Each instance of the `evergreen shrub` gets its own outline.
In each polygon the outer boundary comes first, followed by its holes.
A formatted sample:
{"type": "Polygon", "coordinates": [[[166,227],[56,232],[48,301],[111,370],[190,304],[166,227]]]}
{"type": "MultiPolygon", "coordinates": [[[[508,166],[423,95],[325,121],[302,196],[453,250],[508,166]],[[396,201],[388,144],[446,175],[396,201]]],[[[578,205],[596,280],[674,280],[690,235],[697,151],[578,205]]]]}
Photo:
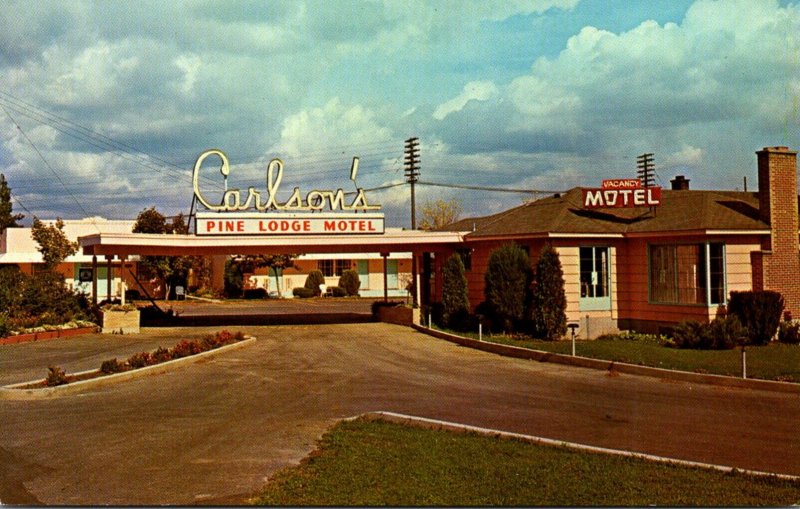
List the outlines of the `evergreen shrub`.
{"type": "Polygon", "coordinates": [[[784,307],[784,299],[780,293],[773,291],[747,291],[739,292],[733,291],[730,295],[728,310],[729,314],[735,315],[748,331],[749,344],[762,345],[769,343],[776,333],[779,325],[784,307]]]}
{"type": "Polygon", "coordinates": [[[345,292],[346,296],[357,296],[359,293],[361,283],[357,270],[349,269],[343,272],[339,280],[338,287],[342,288],[345,292]]]}
{"type": "Polygon", "coordinates": [[[780,325],[778,333],[778,338],[781,343],[788,344],[800,344],[800,322],[783,321],[780,325]]]}
{"type": "Polygon", "coordinates": [[[550,340],[560,339],[566,334],[567,328],[566,310],[567,304],[562,266],[557,252],[550,244],[546,244],[541,251],[534,271],[530,313],[534,336],[550,340]]]}
{"type": "Polygon", "coordinates": [[[303,287],[297,287],[292,290],[293,296],[300,298],[310,298],[315,296],[317,292],[309,288],[303,287]]]}
{"type": "Polygon", "coordinates": [[[486,271],[484,292],[492,323],[507,332],[513,331],[515,322],[523,319],[530,298],[529,289],[532,279],[532,272],[528,255],[522,248],[514,243],[510,243],[493,250],[490,254],[486,271]]]}
{"type": "Polygon", "coordinates": [[[466,330],[469,326],[469,312],[468,285],[463,262],[461,257],[458,253],[454,253],[447,259],[443,268],[442,307],[441,318],[444,325],[455,330],[466,330]]]}
{"type": "Polygon", "coordinates": [[[325,278],[322,272],[318,270],[312,270],[308,275],[305,282],[304,287],[314,292],[313,295],[318,296],[321,294],[320,285],[325,284],[325,278]]]}

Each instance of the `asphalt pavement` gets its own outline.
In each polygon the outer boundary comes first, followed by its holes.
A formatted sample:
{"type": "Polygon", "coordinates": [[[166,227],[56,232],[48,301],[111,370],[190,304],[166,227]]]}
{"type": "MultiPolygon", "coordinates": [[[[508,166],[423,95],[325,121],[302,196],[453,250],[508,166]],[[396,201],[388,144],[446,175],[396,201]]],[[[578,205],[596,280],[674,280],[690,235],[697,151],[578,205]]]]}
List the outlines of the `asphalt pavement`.
{"type": "MultiPolygon", "coordinates": [[[[382,410],[580,443],[755,470],[800,475],[800,400],[797,395],[669,381],[497,356],[441,341],[404,327],[380,323],[236,327],[259,338],[255,344],[156,375],[92,389],[80,394],[33,401],[0,401],[0,500],[4,503],[82,505],[238,504],[256,492],[278,468],[297,463],[314,449],[316,440],[339,419],[370,411],[382,410]]],[[[96,367],[105,358],[173,344],[183,338],[199,337],[218,328],[146,329],[139,336],[92,336],[0,347],[0,379],[5,384],[43,376],[47,363],[58,363],[69,371],[96,367]]]]}

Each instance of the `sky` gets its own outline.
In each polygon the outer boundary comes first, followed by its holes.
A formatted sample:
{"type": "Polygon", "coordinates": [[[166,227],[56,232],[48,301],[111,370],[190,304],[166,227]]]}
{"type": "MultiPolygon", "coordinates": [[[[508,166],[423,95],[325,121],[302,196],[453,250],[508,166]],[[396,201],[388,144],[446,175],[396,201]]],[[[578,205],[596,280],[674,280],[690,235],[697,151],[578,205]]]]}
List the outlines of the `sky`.
{"type": "MultiPolygon", "coordinates": [[[[188,213],[192,200],[191,171],[198,156],[209,148],[223,149],[232,164],[227,187],[266,189],[266,168],[271,159],[280,158],[286,165],[278,198],[287,199],[292,188],[352,191],[351,158],[360,157],[357,186],[368,190],[369,203],[382,204],[388,226],[410,227],[410,188],[404,183],[403,152],[406,138],[420,138],[420,185],[416,186],[417,206],[439,198],[460,200],[466,217],[492,214],[544,195],[578,186],[597,187],[602,179],[635,177],[637,155],[653,152],[658,184],[667,187],[674,175],[686,175],[693,189],[743,189],[745,177],[751,190],[757,185],[756,151],[766,146],[800,147],[800,3],[774,0],[488,0],[298,1],[5,1],[0,6],[0,168],[12,188],[14,211],[44,219],[98,216],[129,220],[151,206],[166,214],[188,213]],[[423,184],[490,188],[481,190],[423,184]]],[[[211,194],[223,187],[216,163],[202,167],[203,187],[211,194]]]]}

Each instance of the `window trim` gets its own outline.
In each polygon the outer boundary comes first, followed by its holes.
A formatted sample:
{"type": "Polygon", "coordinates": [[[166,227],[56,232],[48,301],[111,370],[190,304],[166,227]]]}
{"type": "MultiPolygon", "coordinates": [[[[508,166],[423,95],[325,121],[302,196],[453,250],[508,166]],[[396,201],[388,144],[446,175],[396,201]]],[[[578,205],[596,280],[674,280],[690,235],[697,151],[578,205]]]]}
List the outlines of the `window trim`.
{"type": "MultiPolygon", "coordinates": [[[[705,241],[703,242],[679,242],[675,243],[665,242],[648,242],[646,251],[647,257],[647,263],[646,267],[647,275],[648,304],[653,305],[696,307],[711,308],[719,306],[727,306],[728,286],[726,255],[727,251],[725,242],[717,242],[705,241]],[[657,301],[653,299],[652,260],[652,247],[671,246],[676,249],[681,246],[698,246],[704,257],[704,265],[705,303],[688,303],[657,301]],[[711,244],[719,245],[721,249],[722,271],[722,302],[712,304],[711,263],[711,244]]],[[[675,278],[679,274],[676,255],[675,278]]],[[[676,292],[680,290],[676,284],[676,292]]]]}

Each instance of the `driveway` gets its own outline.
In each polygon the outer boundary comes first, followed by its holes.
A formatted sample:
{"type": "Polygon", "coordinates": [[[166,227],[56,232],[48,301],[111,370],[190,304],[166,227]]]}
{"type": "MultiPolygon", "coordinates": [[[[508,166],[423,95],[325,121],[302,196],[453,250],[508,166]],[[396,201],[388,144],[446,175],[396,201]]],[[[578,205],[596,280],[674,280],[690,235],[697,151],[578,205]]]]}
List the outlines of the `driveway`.
{"type": "MultiPolygon", "coordinates": [[[[78,395],[39,401],[0,401],[0,499],[5,503],[78,505],[237,504],[258,490],[276,469],[298,462],[313,449],[319,436],[339,419],[372,410],[385,410],[564,440],[752,469],[800,475],[800,400],[796,395],[678,383],[625,375],[610,377],[606,372],[507,358],[471,350],[396,325],[370,324],[307,325],[247,328],[259,338],[256,344],[162,374],[100,388],[78,395]]],[[[0,347],[0,367],[20,366],[13,378],[25,376],[28,370],[42,376],[32,359],[42,354],[43,344],[31,344],[0,347]]],[[[207,330],[147,329],[139,338],[142,344],[172,344],[177,337],[202,336],[207,330]]],[[[90,341],[61,352],[80,365],[81,350],[92,356],[90,341]]]]}

